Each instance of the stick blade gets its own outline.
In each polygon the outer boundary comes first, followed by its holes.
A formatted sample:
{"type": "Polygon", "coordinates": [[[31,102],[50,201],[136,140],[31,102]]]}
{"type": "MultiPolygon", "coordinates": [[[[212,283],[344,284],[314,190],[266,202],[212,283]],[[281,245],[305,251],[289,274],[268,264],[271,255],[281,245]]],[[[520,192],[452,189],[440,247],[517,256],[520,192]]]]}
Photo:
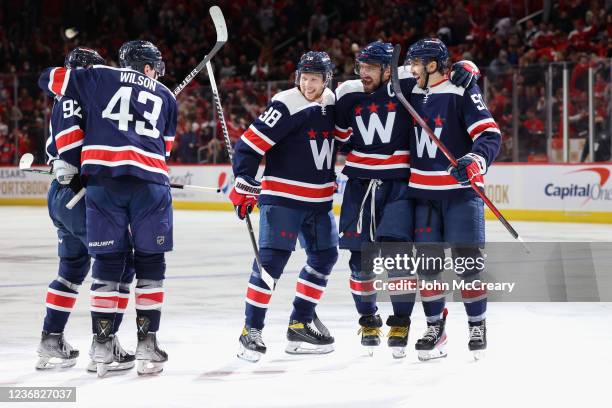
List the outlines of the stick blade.
{"type": "Polygon", "coordinates": [[[30,153],[25,153],[21,158],[19,164],[19,166],[21,170],[30,168],[34,160],[34,156],[30,153]]]}
{"type": "Polygon", "coordinates": [[[217,42],[226,42],[228,38],[228,35],[226,23],[223,14],[221,10],[218,6],[213,6],[209,9],[209,13],[214,23],[217,34],[217,42]]]}

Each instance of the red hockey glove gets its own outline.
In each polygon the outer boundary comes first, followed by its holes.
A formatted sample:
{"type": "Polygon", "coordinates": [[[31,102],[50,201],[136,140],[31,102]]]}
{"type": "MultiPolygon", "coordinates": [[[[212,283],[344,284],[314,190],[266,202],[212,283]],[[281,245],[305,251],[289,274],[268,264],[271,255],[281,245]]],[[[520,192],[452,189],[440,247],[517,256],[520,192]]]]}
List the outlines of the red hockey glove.
{"type": "Polygon", "coordinates": [[[486,162],[484,158],[474,153],[469,153],[457,160],[457,167],[450,166],[447,170],[461,185],[470,185],[473,181],[480,187],[484,187],[484,180],[482,176],[486,171],[486,162]]]}
{"type": "Polygon", "coordinates": [[[257,203],[258,196],[260,193],[261,188],[259,182],[248,176],[238,176],[235,181],[234,186],[229,195],[229,197],[233,204],[237,215],[241,220],[245,218],[247,214],[251,212],[254,207],[257,203]]]}

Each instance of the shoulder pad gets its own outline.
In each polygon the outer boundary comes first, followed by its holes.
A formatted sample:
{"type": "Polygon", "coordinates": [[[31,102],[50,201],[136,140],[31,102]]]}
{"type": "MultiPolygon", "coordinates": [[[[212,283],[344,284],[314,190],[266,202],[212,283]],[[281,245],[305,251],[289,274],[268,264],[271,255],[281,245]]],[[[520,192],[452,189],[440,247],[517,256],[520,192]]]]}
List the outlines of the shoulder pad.
{"type": "Polygon", "coordinates": [[[360,92],[362,93],[364,92],[364,88],[361,80],[348,80],[339,85],[336,89],[336,97],[338,101],[344,96],[350,93],[360,92]]]}

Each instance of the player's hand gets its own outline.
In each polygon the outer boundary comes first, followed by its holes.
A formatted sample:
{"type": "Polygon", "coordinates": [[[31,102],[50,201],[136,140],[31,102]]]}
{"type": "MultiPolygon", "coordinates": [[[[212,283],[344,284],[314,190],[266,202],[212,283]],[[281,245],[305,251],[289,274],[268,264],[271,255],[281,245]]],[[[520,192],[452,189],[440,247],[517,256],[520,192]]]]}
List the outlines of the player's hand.
{"type": "Polygon", "coordinates": [[[484,158],[474,153],[469,153],[457,160],[457,167],[450,166],[447,170],[461,185],[469,185],[473,182],[484,184],[484,180],[482,176],[486,171],[486,162],[484,158]]]}
{"type": "Polygon", "coordinates": [[[65,161],[59,159],[52,161],[53,173],[57,181],[62,185],[68,185],[72,182],[73,177],[79,173],[78,169],[65,161]]]}
{"type": "Polygon", "coordinates": [[[257,203],[261,188],[261,184],[254,179],[248,176],[238,176],[235,181],[234,186],[229,195],[229,197],[233,204],[237,215],[241,220],[245,218],[247,214],[249,214],[257,203]]]}
{"type": "Polygon", "coordinates": [[[468,60],[463,60],[453,64],[452,67],[450,77],[451,83],[457,86],[464,88],[468,88],[479,79],[481,75],[480,71],[476,65],[472,62],[468,60]]]}

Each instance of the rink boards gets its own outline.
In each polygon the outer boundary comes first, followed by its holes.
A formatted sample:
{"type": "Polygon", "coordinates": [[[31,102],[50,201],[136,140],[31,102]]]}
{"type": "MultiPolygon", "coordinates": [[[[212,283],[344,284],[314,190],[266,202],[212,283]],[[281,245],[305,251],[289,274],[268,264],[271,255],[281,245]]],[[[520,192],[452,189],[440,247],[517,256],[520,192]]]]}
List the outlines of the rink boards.
{"type": "MultiPolygon", "coordinates": [[[[485,177],[487,195],[509,220],[539,221],[612,223],[612,164],[557,164],[495,163],[485,177]]],[[[231,210],[228,197],[233,181],[230,165],[208,165],[198,166],[176,165],[170,167],[170,175],[173,183],[218,187],[221,193],[206,193],[173,189],[174,206],[178,209],[209,210],[231,210]]],[[[46,194],[50,180],[49,176],[23,172],[15,167],[0,167],[0,204],[9,205],[46,205],[46,194]]],[[[334,196],[334,201],[336,212],[341,204],[345,181],[340,165],[337,169],[339,189],[334,196]]],[[[486,217],[493,218],[492,214],[488,212],[486,217]]]]}

